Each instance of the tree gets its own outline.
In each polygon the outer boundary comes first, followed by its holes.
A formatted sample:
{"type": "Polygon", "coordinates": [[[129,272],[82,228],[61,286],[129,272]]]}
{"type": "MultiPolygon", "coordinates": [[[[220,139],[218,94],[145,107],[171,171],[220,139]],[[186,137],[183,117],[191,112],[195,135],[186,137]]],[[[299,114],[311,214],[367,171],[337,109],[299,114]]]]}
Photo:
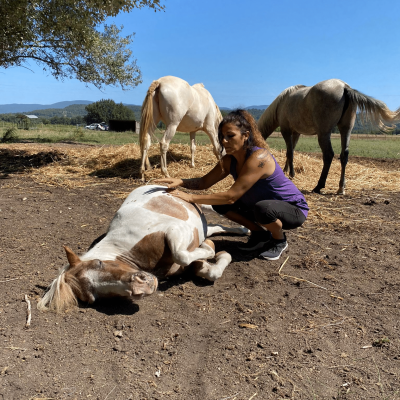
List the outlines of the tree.
{"type": "Polygon", "coordinates": [[[87,114],[84,118],[88,124],[93,123],[99,122],[104,122],[108,123],[110,119],[125,120],[135,120],[135,115],[133,111],[121,103],[117,105],[112,99],[103,100],[90,104],[85,107],[87,114]]]}
{"type": "Polygon", "coordinates": [[[120,12],[128,12],[136,8],[150,7],[156,11],[165,9],[159,0],[120,0],[116,1],[92,0],[0,0],[0,67],[5,69],[17,66],[27,66],[29,60],[33,60],[58,79],[75,78],[87,84],[91,83],[100,89],[107,85],[119,85],[123,88],[134,87],[141,83],[141,73],[128,46],[132,43],[134,34],[120,38],[121,29],[114,25],[103,25],[108,17],[114,17],[120,12]]]}

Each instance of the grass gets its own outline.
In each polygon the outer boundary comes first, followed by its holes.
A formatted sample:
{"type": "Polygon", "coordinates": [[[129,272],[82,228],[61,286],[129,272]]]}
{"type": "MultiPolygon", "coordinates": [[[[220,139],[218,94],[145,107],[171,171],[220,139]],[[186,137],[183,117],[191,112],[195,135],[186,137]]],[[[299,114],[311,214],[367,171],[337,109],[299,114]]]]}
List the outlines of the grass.
{"type": "MultiPolygon", "coordinates": [[[[115,132],[92,131],[72,126],[54,125],[44,125],[29,130],[17,129],[17,141],[31,141],[37,143],[54,143],[66,141],[71,141],[92,144],[104,145],[108,144],[113,145],[121,145],[133,143],[138,143],[138,135],[132,132],[125,132],[121,133],[115,132]]],[[[358,138],[354,134],[350,144],[350,155],[353,155],[372,158],[387,158],[400,159],[400,137],[395,137],[386,136],[385,139],[372,139],[358,138]]],[[[321,153],[316,136],[309,137],[301,137],[295,151],[314,153],[321,153]]],[[[271,148],[278,150],[285,150],[286,146],[284,140],[280,137],[270,137],[267,141],[271,148]]],[[[170,143],[190,144],[190,134],[177,132],[170,143]]],[[[208,136],[202,132],[196,133],[196,144],[201,145],[210,143],[208,136]]],[[[335,154],[340,154],[340,138],[332,138],[332,144],[335,154]]],[[[4,123],[0,127],[0,139],[11,125],[11,124],[4,123]]],[[[161,132],[157,131],[156,136],[161,140],[161,132]]]]}
{"type": "MultiPolygon", "coordinates": [[[[400,138],[395,137],[391,138],[387,137],[386,139],[354,139],[350,141],[349,149],[350,155],[374,158],[385,158],[400,159],[400,138]]],[[[317,137],[313,136],[311,137],[301,137],[296,147],[296,151],[315,153],[322,153],[318,143],[317,137]]],[[[269,138],[267,142],[271,148],[278,150],[286,150],[286,146],[284,140],[281,138],[269,138]]],[[[335,154],[339,155],[341,151],[340,138],[332,138],[331,140],[333,149],[335,154]]]]}

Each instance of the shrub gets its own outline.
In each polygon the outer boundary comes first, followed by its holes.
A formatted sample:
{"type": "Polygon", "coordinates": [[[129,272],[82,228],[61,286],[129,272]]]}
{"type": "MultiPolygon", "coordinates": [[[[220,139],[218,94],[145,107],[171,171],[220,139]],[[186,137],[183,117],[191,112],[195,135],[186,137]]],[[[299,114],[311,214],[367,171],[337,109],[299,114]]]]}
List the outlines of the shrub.
{"type": "Polygon", "coordinates": [[[6,143],[4,142],[8,142],[15,141],[17,138],[18,140],[17,132],[18,132],[16,128],[14,127],[10,127],[12,128],[7,129],[3,135],[1,142],[6,143]]]}

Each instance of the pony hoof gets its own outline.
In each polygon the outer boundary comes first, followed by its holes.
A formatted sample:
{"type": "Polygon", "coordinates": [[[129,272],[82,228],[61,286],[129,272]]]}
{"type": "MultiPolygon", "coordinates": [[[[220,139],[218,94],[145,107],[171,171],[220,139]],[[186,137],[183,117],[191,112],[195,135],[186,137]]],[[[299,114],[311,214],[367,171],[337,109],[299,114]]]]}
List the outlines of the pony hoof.
{"type": "Polygon", "coordinates": [[[321,188],[315,187],[312,191],[312,192],[317,194],[321,194],[321,188]]]}
{"type": "Polygon", "coordinates": [[[339,188],[337,192],[338,195],[345,195],[345,189],[343,188],[339,188]]]}

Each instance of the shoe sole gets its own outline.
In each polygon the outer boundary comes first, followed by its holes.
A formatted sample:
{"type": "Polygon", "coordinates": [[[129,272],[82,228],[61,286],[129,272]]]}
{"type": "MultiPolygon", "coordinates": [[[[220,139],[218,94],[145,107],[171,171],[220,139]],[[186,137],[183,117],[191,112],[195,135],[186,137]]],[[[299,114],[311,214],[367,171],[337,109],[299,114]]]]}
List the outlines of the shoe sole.
{"type": "Polygon", "coordinates": [[[244,251],[253,251],[261,248],[267,243],[269,242],[268,241],[262,242],[256,243],[258,244],[250,248],[246,247],[246,248],[238,246],[238,249],[244,251]]]}
{"type": "Polygon", "coordinates": [[[260,256],[267,260],[278,260],[282,254],[284,250],[285,251],[287,249],[288,245],[286,242],[286,245],[282,250],[278,256],[274,257],[270,257],[264,256],[261,254],[260,256]]]}

